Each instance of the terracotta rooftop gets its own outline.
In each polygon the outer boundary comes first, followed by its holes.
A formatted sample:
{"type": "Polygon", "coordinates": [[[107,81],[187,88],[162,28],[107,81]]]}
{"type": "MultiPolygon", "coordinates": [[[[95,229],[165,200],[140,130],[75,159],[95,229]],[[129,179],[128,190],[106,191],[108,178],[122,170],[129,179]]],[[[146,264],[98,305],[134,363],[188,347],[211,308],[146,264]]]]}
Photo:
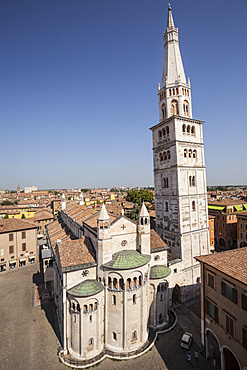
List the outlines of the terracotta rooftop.
{"type": "Polygon", "coordinates": [[[226,199],[217,200],[211,201],[213,200],[208,200],[208,204],[218,206],[228,206],[241,205],[247,203],[244,201],[239,199],[233,200],[234,199],[224,198],[226,199]]]}
{"type": "Polygon", "coordinates": [[[14,231],[25,230],[30,229],[37,228],[37,225],[31,222],[26,221],[28,220],[24,220],[12,218],[10,219],[1,219],[0,222],[0,233],[4,233],[14,231]]]}
{"type": "Polygon", "coordinates": [[[245,248],[240,248],[236,249],[213,254],[195,257],[195,259],[208,265],[229,276],[247,285],[247,247],[245,248]]]}
{"type": "Polygon", "coordinates": [[[157,249],[168,249],[169,247],[167,245],[157,233],[154,229],[151,229],[150,232],[150,249],[151,253],[157,251],[157,249]]]}
{"type": "Polygon", "coordinates": [[[80,239],[74,240],[69,240],[56,245],[56,252],[58,251],[59,256],[62,268],[79,265],[91,263],[95,263],[95,252],[91,242],[90,238],[84,236],[80,239]]]}

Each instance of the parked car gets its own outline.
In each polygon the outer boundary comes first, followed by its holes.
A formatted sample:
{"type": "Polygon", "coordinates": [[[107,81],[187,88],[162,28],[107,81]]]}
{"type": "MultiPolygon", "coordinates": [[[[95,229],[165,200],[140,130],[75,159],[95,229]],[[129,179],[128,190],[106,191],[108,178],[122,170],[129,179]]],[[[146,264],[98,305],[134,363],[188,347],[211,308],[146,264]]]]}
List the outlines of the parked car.
{"type": "Polygon", "coordinates": [[[181,340],[180,344],[182,348],[189,350],[192,342],[193,341],[193,337],[191,333],[185,332],[182,337],[181,340]]]}

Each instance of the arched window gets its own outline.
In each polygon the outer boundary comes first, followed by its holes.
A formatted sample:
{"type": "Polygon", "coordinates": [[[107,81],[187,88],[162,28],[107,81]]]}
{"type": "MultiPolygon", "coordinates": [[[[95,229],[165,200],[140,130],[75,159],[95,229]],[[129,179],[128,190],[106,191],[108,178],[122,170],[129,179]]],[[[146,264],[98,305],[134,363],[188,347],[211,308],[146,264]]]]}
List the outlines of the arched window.
{"type": "Polygon", "coordinates": [[[166,179],[166,186],[168,189],[169,186],[169,182],[167,177],[166,179]]]}
{"type": "Polygon", "coordinates": [[[131,288],[131,280],[129,277],[127,280],[127,288],[131,288]]]}
{"type": "Polygon", "coordinates": [[[112,287],[112,281],[110,277],[108,277],[108,286],[111,287],[112,287]]]}
{"type": "Polygon", "coordinates": [[[80,306],[78,302],[77,307],[77,311],[80,312],[80,306]]]}
{"type": "Polygon", "coordinates": [[[116,305],[116,296],[114,294],[112,297],[112,304],[115,305],[116,305]]]}
{"type": "Polygon", "coordinates": [[[161,153],[159,154],[160,158],[160,162],[164,161],[163,160],[163,154],[161,153]]]}
{"type": "Polygon", "coordinates": [[[117,279],[115,277],[113,280],[113,287],[116,288],[117,286],[117,279]]]}
{"type": "Polygon", "coordinates": [[[137,340],[137,333],[135,330],[132,334],[132,341],[137,340]]]}
{"type": "Polygon", "coordinates": [[[87,305],[84,305],[83,308],[83,313],[86,313],[87,311],[87,305]]]}
{"type": "Polygon", "coordinates": [[[160,301],[163,301],[163,294],[161,294],[160,297],[160,301]]]}
{"type": "Polygon", "coordinates": [[[158,132],[159,138],[163,137],[162,136],[162,131],[160,129],[158,132]]]}
{"type": "Polygon", "coordinates": [[[188,101],[184,100],[183,105],[184,115],[187,116],[189,115],[189,105],[188,101]]]}
{"type": "Polygon", "coordinates": [[[187,127],[187,133],[190,133],[191,132],[191,128],[189,124],[187,127]]]}
{"type": "Polygon", "coordinates": [[[166,134],[169,135],[169,127],[167,125],[166,130],[166,134]]]}
{"type": "Polygon", "coordinates": [[[94,310],[97,310],[98,306],[98,302],[95,302],[94,305],[94,310]]]}
{"type": "Polygon", "coordinates": [[[140,274],[139,279],[139,286],[142,286],[142,276],[140,274]]]}
{"type": "Polygon", "coordinates": [[[195,201],[192,201],[192,210],[195,211],[196,209],[195,201]]]}
{"type": "Polygon", "coordinates": [[[171,96],[171,89],[169,89],[169,96],[171,96]]]}
{"type": "Polygon", "coordinates": [[[162,323],[162,313],[160,313],[159,316],[159,323],[162,323]]]}
{"type": "Polygon", "coordinates": [[[184,123],[182,127],[182,132],[185,133],[186,131],[186,125],[184,123]]]}
{"type": "Polygon", "coordinates": [[[166,107],[164,103],[162,106],[162,119],[164,120],[166,117],[166,107]]]}
{"type": "Polygon", "coordinates": [[[191,131],[192,134],[195,135],[195,126],[192,126],[191,131]]]}
{"type": "Polygon", "coordinates": [[[94,345],[94,340],[95,339],[91,338],[89,340],[89,345],[94,345]]]}
{"type": "Polygon", "coordinates": [[[184,156],[186,159],[187,155],[187,149],[184,149],[184,156]]]}
{"type": "Polygon", "coordinates": [[[192,186],[195,186],[195,176],[193,176],[192,179],[192,186]]]}
{"type": "Polygon", "coordinates": [[[160,292],[160,286],[157,287],[157,292],[160,292]]]}
{"type": "Polygon", "coordinates": [[[165,205],[165,211],[168,212],[168,202],[166,200],[165,205]]]}
{"type": "Polygon", "coordinates": [[[137,286],[137,278],[135,276],[133,280],[134,284],[134,288],[135,287],[137,286]]]}
{"type": "Polygon", "coordinates": [[[136,294],[134,294],[133,297],[133,304],[136,304],[136,294]]]}
{"type": "Polygon", "coordinates": [[[175,89],[173,87],[173,95],[175,95],[175,89]]]}
{"type": "Polygon", "coordinates": [[[182,88],[182,93],[184,96],[184,88],[182,88]]]}
{"type": "Polygon", "coordinates": [[[189,152],[189,158],[193,157],[192,156],[192,150],[190,148],[188,154],[189,152]]]}
{"type": "Polygon", "coordinates": [[[124,288],[124,282],[123,278],[120,278],[119,282],[120,288],[121,289],[123,290],[124,288]]]}
{"type": "Polygon", "coordinates": [[[75,310],[75,303],[73,301],[72,305],[72,309],[75,310]]]}
{"type": "Polygon", "coordinates": [[[170,151],[168,149],[167,154],[167,159],[170,159],[170,151]]]}
{"type": "Polygon", "coordinates": [[[174,115],[178,115],[178,104],[176,100],[173,100],[171,103],[171,113],[172,117],[174,115]]]}
{"type": "Polygon", "coordinates": [[[92,320],[92,315],[90,315],[89,317],[89,321],[91,324],[92,320]]]}
{"type": "Polygon", "coordinates": [[[196,158],[197,154],[197,151],[195,150],[193,150],[193,158],[196,158]]]}
{"type": "Polygon", "coordinates": [[[189,90],[187,90],[187,96],[189,96],[189,90]]]}
{"type": "Polygon", "coordinates": [[[114,331],[112,334],[113,334],[113,340],[117,341],[117,335],[114,331]]]}
{"type": "Polygon", "coordinates": [[[166,188],[166,178],[163,178],[163,187],[166,188]]]}
{"type": "Polygon", "coordinates": [[[167,160],[167,153],[165,151],[163,154],[164,160],[167,160]]]}
{"type": "Polygon", "coordinates": [[[176,93],[178,96],[178,88],[176,88],[176,93]]]}
{"type": "Polygon", "coordinates": [[[192,186],[192,176],[189,176],[189,186],[192,186]]]}
{"type": "Polygon", "coordinates": [[[166,132],[164,127],[162,131],[164,137],[165,135],[166,137],[166,132]]]}
{"type": "Polygon", "coordinates": [[[90,304],[89,307],[89,311],[92,312],[93,310],[93,304],[90,304]]]}

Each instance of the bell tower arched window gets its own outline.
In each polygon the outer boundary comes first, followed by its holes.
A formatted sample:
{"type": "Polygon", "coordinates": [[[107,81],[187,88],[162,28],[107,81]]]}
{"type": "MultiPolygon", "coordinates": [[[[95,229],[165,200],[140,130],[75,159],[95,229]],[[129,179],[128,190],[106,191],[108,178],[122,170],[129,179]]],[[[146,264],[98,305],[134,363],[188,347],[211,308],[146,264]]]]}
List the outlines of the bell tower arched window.
{"type": "Polygon", "coordinates": [[[172,117],[174,115],[178,115],[178,102],[176,100],[172,100],[171,105],[171,113],[172,117]]]}
{"type": "Polygon", "coordinates": [[[189,116],[189,104],[187,100],[184,100],[183,105],[183,111],[185,112],[183,112],[185,116],[189,116]]]}

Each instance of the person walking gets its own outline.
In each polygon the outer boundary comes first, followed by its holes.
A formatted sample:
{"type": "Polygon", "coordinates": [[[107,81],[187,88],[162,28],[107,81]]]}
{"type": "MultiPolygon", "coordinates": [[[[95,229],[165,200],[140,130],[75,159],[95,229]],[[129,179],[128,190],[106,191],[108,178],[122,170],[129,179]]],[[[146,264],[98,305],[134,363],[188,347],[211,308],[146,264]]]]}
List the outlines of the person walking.
{"type": "Polygon", "coordinates": [[[197,351],[195,351],[195,356],[196,362],[198,365],[199,361],[199,352],[197,351]]]}
{"type": "Polygon", "coordinates": [[[187,356],[187,361],[190,365],[191,363],[191,356],[190,352],[187,356]]]}

